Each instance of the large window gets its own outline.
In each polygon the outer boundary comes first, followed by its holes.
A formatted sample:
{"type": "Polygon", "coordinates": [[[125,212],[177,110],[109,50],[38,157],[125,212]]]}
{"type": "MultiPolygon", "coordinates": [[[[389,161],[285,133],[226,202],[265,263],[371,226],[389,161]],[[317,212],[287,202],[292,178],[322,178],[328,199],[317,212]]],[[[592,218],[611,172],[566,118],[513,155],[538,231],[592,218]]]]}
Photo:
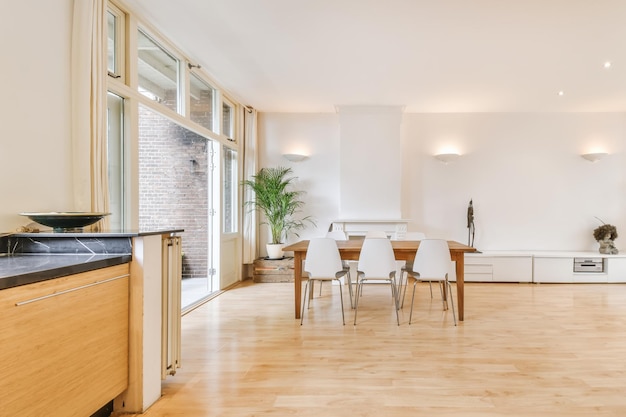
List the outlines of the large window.
{"type": "Polygon", "coordinates": [[[238,178],[237,174],[238,170],[237,157],[237,151],[225,146],[223,148],[224,152],[223,175],[223,233],[233,233],[237,232],[237,220],[238,216],[237,203],[238,178]]]}
{"type": "Polygon", "coordinates": [[[107,60],[104,64],[108,71],[108,158],[111,222],[113,227],[149,230],[174,227],[184,229],[183,250],[183,305],[190,309],[212,292],[229,285],[240,277],[237,233],[239,222],[237,140],[239,125],[235,122],[239,103],[224,98],[225,92],[197,65],[191,65],[185,54],[168,39],[162,36],[152,27],[142,25],[140,17],[126,12],[122,6],[116,6],[109,0],[106,21],[107,60]]]}

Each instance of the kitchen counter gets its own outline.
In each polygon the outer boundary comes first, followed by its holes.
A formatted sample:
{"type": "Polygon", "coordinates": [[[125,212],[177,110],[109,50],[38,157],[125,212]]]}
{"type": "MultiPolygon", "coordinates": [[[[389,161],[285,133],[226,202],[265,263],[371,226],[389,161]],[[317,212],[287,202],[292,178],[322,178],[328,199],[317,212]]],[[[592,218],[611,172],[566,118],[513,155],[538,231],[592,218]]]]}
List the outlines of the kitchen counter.
{"type": "Polygon", "coordinates": [[[55,254],[49,255],[33,254],[0,255],[0,290],[79,273],[130,262],[133,257],[129,254],[55,254]]]}
{"type": "MultiPolygon", "coordinates": [[[[170,277],[164,274],[163,242],[173,239],[180,241],[180,237],[175,235],[185,230],[176,228],[144,231],[122,230],[117,231],[56,233],[49,230],[36,233],[21,233],[0,234],[0,299],[6,302],[12,294],[53,287],[58,282],[69,287],[79,280],[75,287],[88,292],[97,283],[98,288],[115,287],[120,283],[127,285],[105,301],[98,291],[92,291],[95,295],[95,301],[76,296],[67,298],[71,301],[81,302],[87,310],[110,314],[109,302],[126,303],[124,316],[120,323],[126,323],[127,328],[120,333],[128,336],[126,347],[121,349],[125,354],[126,365],[120,362],[127,377],[127,387],[116,399],[115,409],[122,414],[140,414],[161,397],[161,381],[166,361],[162,354],[164,347],[162,326],[164,314],[171,320],[171,329],[180,329],[180,316],[163,311],[163,280],[170,277]],[[131,274],[123,277],[118,272],[114,272],[115,280],[104,280],[100,277],[112,270],[123,268],[131,274]],[[103,303],[107,307],[90,309],[103,303]],[[80,282],[90,283],[87,287],[80,282]]],[[[63,361],[47,367],[53,371],[69,369],[63,361]]],[[[180,334],[169,334],[167,343],[174,345],[179,343],[180,334]]],[[[83,338],[85,330],[80,322],[78,332],[71,330],[70,335],[78,334],[83,338]]],[[[57,318],[55,314],[45,311],[42,316],[53,320],[57,318]]],[[[105,338],[119,343],[122,339],[118,336],[105,338]]],[[[110,320],[98,318],[99,322],[111,325],[110,320]]],[[[67,308],[58,308],[58,315],[62,316],[67,308]]],[[[92,370],[92,365],[81,368],[81,372],[92,370]]],[[[6,305],[11,308],[17,307],[9,300],[6,305]]],[[[24,326],[9,326],[10,329],[22,329],[24,326]]],[[[178,356],[174,367],[181,366],[178,356]]],[[[103,400],[111,400],[120,391],[103,400]]],[[[64,347],[72,347],[71,343],[63,343],[64,347]]],[[[174,277],[180,284],[180,274],[174,277]]],[[[180,261],[180,251],[175,258],[180,261]]],[[[171,271],[166,264],[165,271],[171,271]]],[[[75,317],[73,307],[71,317],[75,317]]],[[[107,372],[112,368],[107,364],[107,372]]],[[[66,356],[74,358],[75,354],[66,356]]],[[[11,393],[10,389],[3,391],[11,393]]]]}
{"type": "Polygon", "coordinates": [[[0,290],[79,273],[130,262],[132,258],[132,239],[156,235],[183,233],[183,229],[173,229],[143,231],[135,230],[112,230],[100,232],[54,232],[50,230],[33,233],[25,233],[19,232],[0,235],[0,290]]]}

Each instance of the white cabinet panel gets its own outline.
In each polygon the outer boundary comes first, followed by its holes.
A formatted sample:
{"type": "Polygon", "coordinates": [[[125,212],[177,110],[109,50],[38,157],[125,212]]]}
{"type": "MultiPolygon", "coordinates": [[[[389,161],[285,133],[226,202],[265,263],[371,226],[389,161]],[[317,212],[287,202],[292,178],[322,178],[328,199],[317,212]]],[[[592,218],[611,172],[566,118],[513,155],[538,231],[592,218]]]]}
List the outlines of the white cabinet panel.
{"type": "Polygon", "coordinates": [[[532,266],[533,262],[531,256],[525,256],[523,257],[497,257],[493,258],[493,282],[532,282],[532,266]]]}
{"type": "Polygon", "coordinates": [[[493,281],[493,265],[489,263],[474,263],[472,262],[468,263],[466,258],[464,273],[464,277],[466,282],[489,282],[493,281]]]}
{"type": "Polygon", "coordinates": [[[607,266],[608,277],[608,281],[614,283],[622,283],[626,282],[626,258],[609,258],[607,266]]]}
{"type": "Polygon", "coordinates": [[[564,258],[556,257],[535,257],[534,262],[534,282],[539,283],[608,283],[608,274],[605,272],[588,272],[584,273],[580,272],[574,272],[574,257],[568,257],[564,258]]]}
{"type": "Polygon", "coordinates": [[[473,253],[465,255],[465,281],[470,282],[532,282],[532,258],[531,254],[518,256],[488,253],[473,253]]]}

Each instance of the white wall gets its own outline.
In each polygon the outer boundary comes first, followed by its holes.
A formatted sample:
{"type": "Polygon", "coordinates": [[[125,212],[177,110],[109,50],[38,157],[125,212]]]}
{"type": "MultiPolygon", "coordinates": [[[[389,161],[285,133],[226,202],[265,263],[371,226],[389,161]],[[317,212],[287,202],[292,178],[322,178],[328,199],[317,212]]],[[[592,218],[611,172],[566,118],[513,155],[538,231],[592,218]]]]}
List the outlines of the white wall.
{"type": "MultiPolygon", "coordinates": [[[[466,211],[470,198],[474,203],[476,231],[475,246],[480,249],[597,250],[591,231],[601,223],[594,216],[614,225],[625,236],[616,240],[617,248],[626,248],[626,159],[625,151],[626,113],[532,114],[489,113],[485,114],[405,114],[403,119],[402,170],[402,217],[414,221],[408,229],[423,231],[432,236],[467,242],[466,211]],[[447,149],[459,151],[463,155],[455,162],[445,165],[433,158],[434,154],[447,149]],[[597,146],[611,154],[603,160],[593,164],[581,158],[579,154],[595,150],[597,146]]],[[[279,156],[295,143],[312,152],[309,160],[291,165],[307,192],[307,211],[318,217],[318,228],[305,231],[302,238],[323,234],[338,213],[339,173],[337,151],[339,138],[336,114],[269,114],[260,115],[259,134],[261,142],[260,166],[286,164],[279,156]]],[[[369,144],[373,152],[383,142],[369,144]]]]}
{"type": "Polygon", "coordinates": [[[0,77],[0,89],[3,93],[3,98],[0,102],[0,217],[0,232],[12,231],[19,226],[30,223],[28,219],[17,214],[23,211],[63,211],[72,210],[70,120],[70,56],[72,0],[59,0],[43,2],[12,2],[10,8],[10,18],[5,18],[0,26],[0,37],[3,41],[2,77],[0,77]]]}
{"type": "Polygon", "coordinates": [[[338,109],[340,126],[340,192],[339,219],[399,219],[401,211],[401,184],[395,180],[401,176],[400,156],[402,115],[403,109],[399,106],[342,106],[338,109]],[[383,140],[386,146],[376,145],[383,140]]]}
{"type": "MultiPolygon", "coordinates": [[[[318,227],[307,229],[300,234],[302,238],[323,235],[328,230],[331,221],[339,217],[339,151],[339,123],[337,114],[260,113],[258,122],[259,138],[259,157],[260,167],[277,166],[291,167],[298,178],[297,186],[308,193],[304,197],[306,201],[304,215],[314,215],[318,227]],[[300,153],[309,155],[309,159],[299,162],[289,162],[280,155],[287,153],[300,153]]],[[[263,244],[268,241],[267,228],[262,226],[260,233],[261,252],[264,253],[263,244]]],[[[292,236],[289,241],[297,241],[298,237],[292,236]]]]}

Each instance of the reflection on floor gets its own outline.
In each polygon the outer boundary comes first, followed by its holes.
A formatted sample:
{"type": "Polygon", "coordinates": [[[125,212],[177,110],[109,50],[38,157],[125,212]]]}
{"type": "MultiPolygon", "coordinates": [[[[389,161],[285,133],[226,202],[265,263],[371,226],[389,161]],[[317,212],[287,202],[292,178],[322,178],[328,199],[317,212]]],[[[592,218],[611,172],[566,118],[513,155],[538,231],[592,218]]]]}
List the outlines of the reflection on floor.
{"type": "Polygon", "coordinates": [[[183,311],[187,308],[197,303],[211,294],[210,283],[208,278],[186,278],[182,280],[181,306],[183,311]]]}

